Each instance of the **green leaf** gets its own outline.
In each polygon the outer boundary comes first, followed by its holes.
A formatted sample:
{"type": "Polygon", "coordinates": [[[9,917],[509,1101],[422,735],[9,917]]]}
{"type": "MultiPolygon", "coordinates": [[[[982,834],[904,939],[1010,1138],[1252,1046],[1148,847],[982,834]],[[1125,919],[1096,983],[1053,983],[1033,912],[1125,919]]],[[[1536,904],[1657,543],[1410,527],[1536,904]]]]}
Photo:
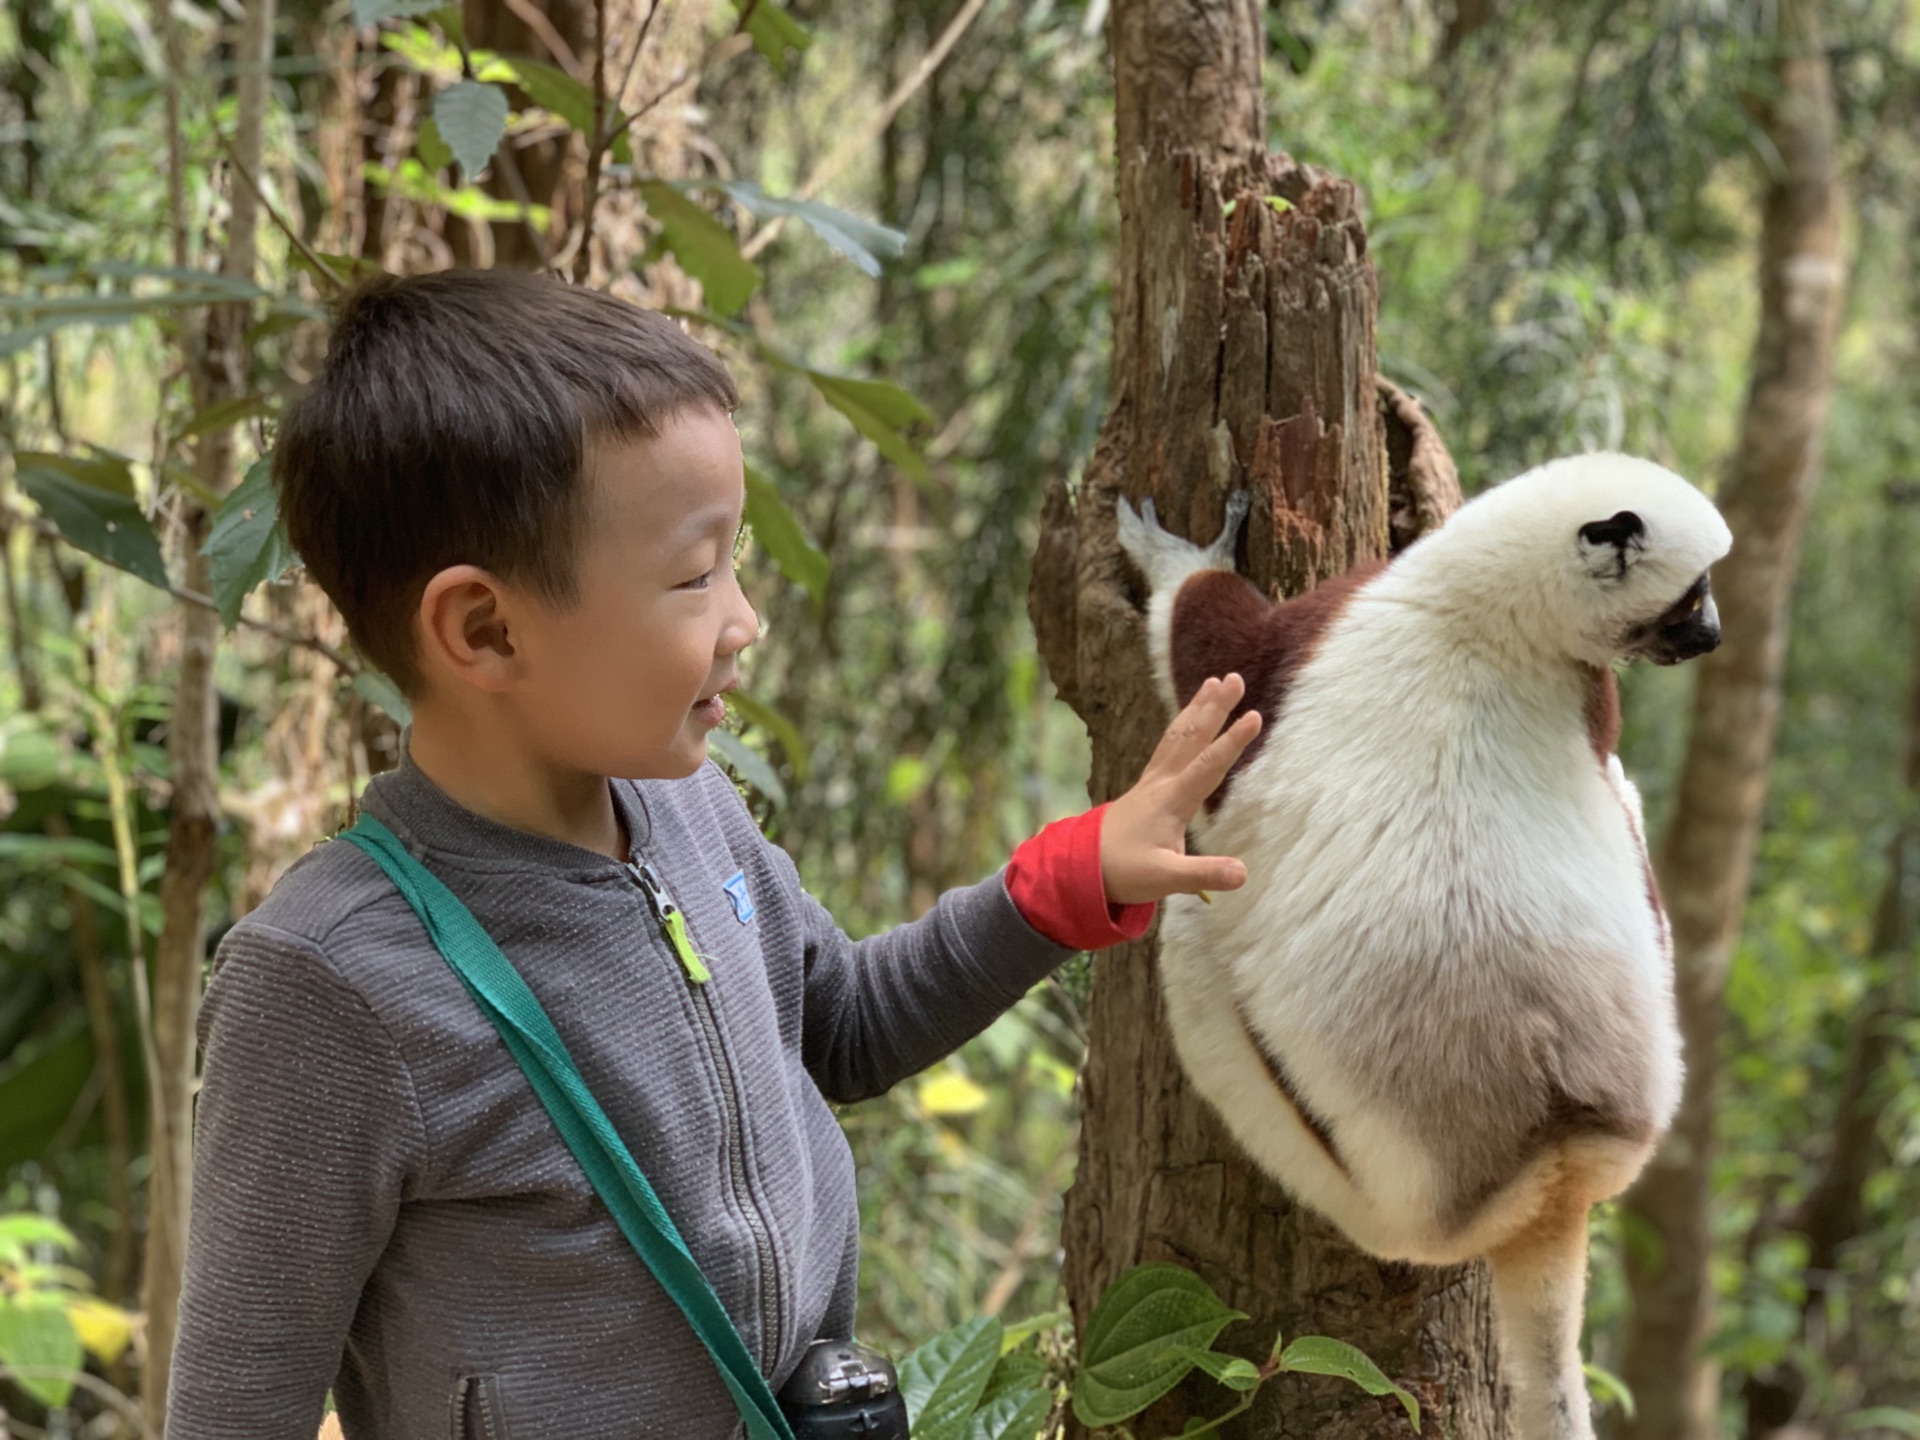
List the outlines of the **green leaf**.
{"type": "Polygon", "coordinates": [[[324,282],[331,280],[351,285],[386,273],[376,261],[364,257],[315,251],[315,257],[327,266],[332,276],[324,275],[304,253],[294,249],[289,256],[292,261],[324,282]]]}
{"type": "Polygon", "coordinates": [[[721,190],[762,221],[783,215],[801,221],[870,276],[879,276],[882,260],[898,258],[905,250],[905,233],[821,202],[770,196],[755,182],[703,180],[686,183],[688,188],[701,187],[721,190]]]}
{"type": "Polygon", "coordinates": [[[429,116],[422,125],[415,142],[415,155],[428,170],[437,171],[445,168],[453,162],[455,156],[441,134],[436,120],[429,116]]]}
{"type": "Polygon", "coordinates": [[[1261,1383],[1260,1369],[1249,1360],[1207,1349],[1184,1347],[1184,1352],[1196,1367],[1204,1371],[1220,1384],[1236,1391],[1252,1390],[1261,1383]]]}
{"type": "Polygon", "coordinates": [[[751,466],[746,468],[745,518],[757,543],[764,548],[785,577],[806,589],[816,603],[823,602],[832,567],[828,558],[806,534],[772,482],[751,466]]]}
{"type": "MultiPolygon", "coordinates": [[[[571,128],[590,139],[594,131],[594,93],[589,87],[556,66],[524,56],[509,55],[497,57],[498,61],[510,70],[514,80],[533,102],[566,122],[571,128]]],[[[613,141],[611,152],[616,161],[627,164],[633,163],[627,132],[623,131],[613,141]]],[[[608,131],[620,130],[627,117],[609,102],[605,119],[608,131]]]]}
{"type": "Polygon", "coordinates": [[[15,454],[16,466],[23,468],[30,466],[56,472],[84,485],[133,500],[136,493],[129,461],[124,457],[108,452],[89,457],[73,456],[47,452],[20,451],[15,454]]]}
{"type": "Polygon", "coordinates": [[[745,722],[768,732],[781,746],[798,782],[805,783],[810,765],[810,748],[795,725],[771,704],[741,690],[729,692],[726,702],[729,709],[736,711],[745,722]]]}
{"type": "Polygon", "coordinates": [[[403,198],[419,203],[443,207],[451,214],[474,220],[525,220],[542,229],[550,223],[551,213],[548,207],[501,199],[473,186],[449,187],[432,174],[414,157],[403,160],[397,172],[372,163],[363,167],[363,177],[376,187],[390,189],[403,198]]]}
{"type": "Polygon", "coordinates": [[[1381,1396],[1390,1394],[1400,1400],[1417,1432],[1420,1426],[1418,1403],[1412,1395],[1389,1380],[1369,1357],[1352,1345],[1328,1337],[1309,1336],[1296,1339],[1281,1353],[1281,1364],[1283,1371],[1331,1376],[1350,1380],[1370,1395],[1381,1396]]]}
{"type": "Polygon", "coordinates": [[[743,257],[732,233],[709,213],[671,185],[648,180],[638,185],[651,215],[662,227],[662,241],[686,273],[701,283],[707,303],[718,314],[731,316],[745,304],[763,280],[759,269],[743,257]]]}
{"type": "Polygon", "coordinates": [[[358,28],[389,19],[407,18],[429,14],[443,5],[445,0],[354,0],[354,23],[358,28]]]}
{"type": "Polygon", "coordinates": [[[977,1317],[932,1338],[906,1358],[900,1369],[902,1388],[910,1412],[912,1440],[964,1440],[969,1419],[998,1361],[1002,1328],[996,1318],[977,1317]]]}
{"type": "Polygon", "coordinates": [[[1155,1262],[1128,1271],[1101,1297],[1089,1319],[1082,1354],[1082,1367],[1073,1389],[1074,1414],[1086,1425],[1109,1426],[1136,1414],[1175,1386],[1194,1366],[1186,1350],[1207,1348],[1229,1322],[1247,1317],[1225,1306],[1203,1280],[1180,1266],[1155,1262]]]}
{"type": "Polygon", "coordinates": [[[364,699],[387,714],[403,727],[411,723],[411,709],[403,694],[389,677],[379,671],[361,671],[353,678],[352,689],[364,699]]]}
{"type": "Polygon", "coordinates": [[[765,795],[777,806],[785,806],[788,797],[777,775],[765,759],[737,736],[723,730],[709,732],[709,743],[718,753],[723,762],[743,780],[765,795]]]}
{"type": "Polygon", "coordinates": [[[433,117],[444,140],[464,172],[463,178],[470,182],[490,161],[504,135],[508,112],[507,98],[499,86],[478,81],[466,80],[440,91],[433,102],[433,117]]]}
{"type": "Polygon", "coordinates": [[[131,498],[74,479],[61,468],[38,462],[40,457],[16,456],[18,483],[71,545],[162,589],[168,588],[169,580],[157,536],[137,503],[131,498]]]}
{"type": "Polygon", "coordinates": [[[62,1302],[55,1296],[37,1300],[13,1300],[0,1304],[0,1364],[17,1372],[9,1378],[41,1403],[53,1409],[65,1406],[73,1391],[71,1373],[80,1370],[84,1362],[83,1346],[62,1302]]]}
{"type": "Polygon", "coordinates": [[[980,1403],[983,1408],[1009,1394],[1024,1394],[1045,1383],[1046,1365],[1037,1355],[1030,1352],[1004,1350],[1008,1332],[1003,1331],[1002,1341],[1003,1351],[982,1393],[980,1403]]]}
{"type": "Polygon", "coordinates": [[[1632,1420],[1637,1412],[1632,1391],[1621,1378],[1597,1365],[1583,1363],[1583,1370],[1590,1394],[1604,1406],[1615,1404],[1619,1405],[1627,1419],[1632,1420]]]}
{"type": "Polygon", "coordinates": [[[974,1412],[964,1433],[966,1440],[1035,1440],[1051,1411],[1053,1397],[1047,1390],[1030,1388],[1008,1391],[991,1398],[983,1397],[979,1409],[974,1412]]]}
{"type": "Polygon", "coordinates": [[[78,1250],[78,1241],[69,1230],[56,1219],[32,1212],[20,1212],[0,1215],[0,1257],[23,1256],[26,1246],[53,1245],[70,1254],[78,1250]]]}
{"type": "MultiPolygon", "coordinates": [[[[113,849],[98,842],[77,836],[56,837],[24,832],[0,832],[0,859],[22,864],[93,864],[111,867],[117,865],[117,856],[113,849]]],[[[6,1233],[6,1218],[0,1216],[0,1237],[6,1233]]]]}
{"type": "Polygon", "coordinates": [[[216,401],[196,413],[175,437],[176,441],[207,432],[228,428],[244,420],[270,413],[276,402],[275,397],[266,394],[254,393],[216,401]]]}
{"type": "Polygon", "coordinates": [[[230,628],[236,623],[244,598],[261,582],[277,578],[295,558],[278,519],[276,495],[271,480],[271,456],[263,456],[251,466],[240,484],[226,497],[215,515],[204,548],[212,570],[213,596],[224,624],[230,628]]]}
{"type": "Polygon", "coordinates": [[[860,434],[873,441],[882,454],[922,485],[930,484],[930,473],[925,459],[898,428],[869,403],[877,398],[893,413],[900,413],[899,399],[905,399],[921,416],[927,413],[907,392],[884,382],[858,381],[808,370],[809,379],[828,404],[843,414],[860,434]],[[889,394],[876,396],[875,387],[889,394]]]}
{"type": "Polygon", "coordinates": [[[789,48],[802,53],[812,45],[812,38],[808,31],[771,0],[736,0],[736,5],[742,12],[741,26],[753,39],[756,49],[784,76],[787,72],[787,52],[789,48]]]}

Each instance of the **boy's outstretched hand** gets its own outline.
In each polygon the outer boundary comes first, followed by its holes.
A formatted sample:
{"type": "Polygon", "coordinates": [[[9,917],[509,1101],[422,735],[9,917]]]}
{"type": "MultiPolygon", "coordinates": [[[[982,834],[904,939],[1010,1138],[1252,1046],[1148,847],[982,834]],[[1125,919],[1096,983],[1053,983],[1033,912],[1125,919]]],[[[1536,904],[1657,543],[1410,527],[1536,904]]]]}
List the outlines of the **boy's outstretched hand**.
{"type": "Polygon", "coordinates": [[[1223,732],[1220,727],[1246,690],[1241,675],[1208,679],[1167,729],[1136,784],[1108,806],[1100,828],[1101,867],[1108,902],[1117,905],[1158,901],[1170,894],[1236,889],[1245,883],[1248,874],[1241,860],[1220,856],[1188,856],[1185,851],[1186,829],[1196,812],[1261,728],[1261,712],[1251,709],[1223,732]]]}

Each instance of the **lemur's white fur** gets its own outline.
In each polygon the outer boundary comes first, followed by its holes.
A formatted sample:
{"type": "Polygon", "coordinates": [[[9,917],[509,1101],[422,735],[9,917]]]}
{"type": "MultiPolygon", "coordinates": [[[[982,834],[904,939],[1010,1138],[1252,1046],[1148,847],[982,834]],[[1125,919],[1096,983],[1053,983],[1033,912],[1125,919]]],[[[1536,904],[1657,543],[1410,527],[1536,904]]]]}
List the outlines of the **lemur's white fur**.
{"type": "MultiPolygon", "coordinates": [[[[1678,1105],[1682,1072],[1668,937],[1646,865],[1638,796],[1613,756],[1597,756],[1585,712],[1594,675],[1630,648],[1623,637],[1673,606],[1732,543],[1722,518],[1696,489],[1661,467],[1615,454],[1559,460],[1486,492],[1356,590],[1319,636],[1266,723],[1262,746],[1193,829],[1202,850],[1241,857],[1250,875],[1242,890],[1168,900],[1161,924],[1161,970],[1173,1033],[1185,1068],[1253,1159],[1376,1256],[1435,1264],[1490,1257],[1506,1358],[1525,1440],[1587,1440],[1592,1432],[1579,1361],[1588,1207],[1621,1191],[1641,1169],[1678,1105]],[[1589,544],[1581,528],[1625,511],[1641,518],[1644,532],[1621,545],[1589,544]]],[[[1175,707],[1173,615],[1182,583],[1199,570],[1230,569],[1238,513],[1206,550],[1174,537],[1120,505],[1119,540],[1150,580],[1149,643],[1162,692],[1175,707]]]]}

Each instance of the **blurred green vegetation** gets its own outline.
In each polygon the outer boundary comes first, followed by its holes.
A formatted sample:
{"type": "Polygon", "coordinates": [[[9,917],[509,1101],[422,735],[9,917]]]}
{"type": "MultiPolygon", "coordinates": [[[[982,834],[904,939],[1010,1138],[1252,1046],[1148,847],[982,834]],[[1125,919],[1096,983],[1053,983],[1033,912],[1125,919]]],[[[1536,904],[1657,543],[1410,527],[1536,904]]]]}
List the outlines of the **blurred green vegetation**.
{"type": "MultiPolygon", "coordinates": [[[[764,718],[742,734],[778,782],[749,790],[756,811],[845,929],[864,934],[917,914],[944,888],[989,874],[1037,826],[1085,805],[1086,740],[1040,672],[1025,606],[1042,485],[1085,464],[1106,407],[1114,144],[1102,5],[991,0],[948,58],[822,197],[903,232],[902,252],[873,279],[799,225],[755,258],[765,278],[732,332],[705,329],[743,378],[746,449],[831,571],[816,596],[756,544],[743,568],[769,629],[746,659],[747,689],[804,741],[798,754],[764,718]],[[766,345],[823,370],[900,385],[934,417],[910,430],[917,466],[890,462],[766,345]]],[[[1710,487],[1733,441],[1753,328],[1758,155],[1746,110],[1765,7],[1701,0],[1506,4],[1443,55],[1444,5],[1283,0],[1268,7],[1270,142],[1362,186],[1380,280],[1382,369],[1427,402],[1471,489],[1568,450],[1614,446],[1654,456],[1710,487]]],[[[1920,1414],[1920,1036],[1911,957],[1870,953],[1889,840],[1912,804],[1900,781],[1920,577],[1920,23],[1904,2],[1848,0],[1827,19],[1843,120],[1853,270],[1826,460],[1794,604],[1787,703],[1748,918],[1731,979],[1716,1218],[1728,1432],[1742,1381],[1792,1348],[1814,1379],[1820,1434],[1875,1406],[1920,1414]],[[1881,1155],[1815,1346],[1800,1333],[1801,1257],[1777,1229],[1823,1158],[1851,1019],[1892,977],[1898,1042],[1879,1093],[1881,1155]]],[[[172,601],[64,544],[8,472],[0,476],[7,646],[0,664],[0,1211],[38,1210],[70,1226],[96,1289],[131,1306],[124,1249],[141,1231],[143,1071],[105,764],[129,776],[136,922],[153,934],[165,820],[172,601]],[[81,976],[92,953],[118,1021],[128,1149],[113,1153],[81,976]],[[109,1175],[121,1161],[134,1198],[122,1214],[109,1175]]],[[[1088,962],[1080,961],[929,1075],[843,1114],[861,1169],[864,1334],[900,1352],[991,1307],[1014,1319],[1055,1311],[1060,1196],[1071,1181],[1088,962]]],[[[103,266],[169,264],[159,55],[146,11],[130,3],[32,0],[0,22],[0,297],[128,292],[103,266]]],[[[794,4],[813,42],[778,68],[750,52],[716,64],[633,136],[643,162],[668,152],[789,196],[954,18],[955,0],[794,4]]],[[[134,456],[139,498],[169,544],[179,491],[149,461],[192,417],[177,374],[187,312],[129,305],[107,325],[46,327],[45,311],[8,299],[0,332],[0,426],[7,450],[134,456]]],[[[328,765],[301,774],[338,813],[379,753],[383,719],[340,674],[274,635],[316,623],[282,585],[262,588],[219,655],[226,814],[211,905],[221,919],[258,894],[285,751],[275,720],[324,691],[328,765]]],[[[309,2],[284,5],[268,144],[270,199],[297,223],[327,214],[341,117],[326,98],[346,18],[309,2]]],[[[277,401],[311,370],[322,295],[266,226],[252,386],[277,401]]],[[[1658,832],[1685,738],[1688,674],[1637,670],[1625,677],[1625,757],[1658,832]]],[[[183,112],[191,216],[208,226],[221,210],[215,134],[230,79],[212,53],[183,112]]],[[[1608,1364],[1623,1301],[1618,1226],[1601,1217],[1590,1319],[1593,1358],[1608,1364]]],[[[684,304],[673,260],[635,251],[648,294],[684,304]]],[[[177,0],[196,35],[225,24],[215,6],[177,0]]],[[[350,53],[372,86],[389,52],[364,42],[350,53]]],[[[249,455],[270,444],[270,421],[244,421],[249,455]]],[[[719,43],[737,16],[716,5],[703,39],[719,43]]]]}

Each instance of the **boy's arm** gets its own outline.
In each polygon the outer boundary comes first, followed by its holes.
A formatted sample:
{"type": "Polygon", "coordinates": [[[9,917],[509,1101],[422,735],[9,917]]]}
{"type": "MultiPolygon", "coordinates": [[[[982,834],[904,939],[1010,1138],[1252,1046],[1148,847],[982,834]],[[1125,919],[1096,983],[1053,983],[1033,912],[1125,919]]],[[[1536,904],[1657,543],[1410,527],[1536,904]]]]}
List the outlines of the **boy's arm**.
{"type": "Polygon", "coordinates": [[[206,1064],[197,1109],[194,1189],[166,1432],[195,1440],[313,1440],[364,1282],[391,1235],[406,1175],[425,1155],[424,1131],[408,1068],[382,1023],[314,946],[286,932],[244,923],[227,937],[200,1019],[206,1064]]]}
{"type": "Polygon", "coordinates": [[[945,1055],[981,1030],[1072,953],[1143,934],[1156,900],[1175,891],[1236,888],[1246,873],[1237,859],[1185,855],[1185,826],[1260,728],[1256,710],[1221,728],[1245,689],[1237,676],[1206,683],[1168,729],[1138,782],[1117,801],[1051,827],[1021,847],[1007,870],[974,887],[949,891],[919,920],[855,943],[799,885],[790,857],[770,847],[802,900],[806,938],[806,986],[802,1046],[807,1067],[829,1099],[846,1101],[870,1097],[945,1055]]]}

